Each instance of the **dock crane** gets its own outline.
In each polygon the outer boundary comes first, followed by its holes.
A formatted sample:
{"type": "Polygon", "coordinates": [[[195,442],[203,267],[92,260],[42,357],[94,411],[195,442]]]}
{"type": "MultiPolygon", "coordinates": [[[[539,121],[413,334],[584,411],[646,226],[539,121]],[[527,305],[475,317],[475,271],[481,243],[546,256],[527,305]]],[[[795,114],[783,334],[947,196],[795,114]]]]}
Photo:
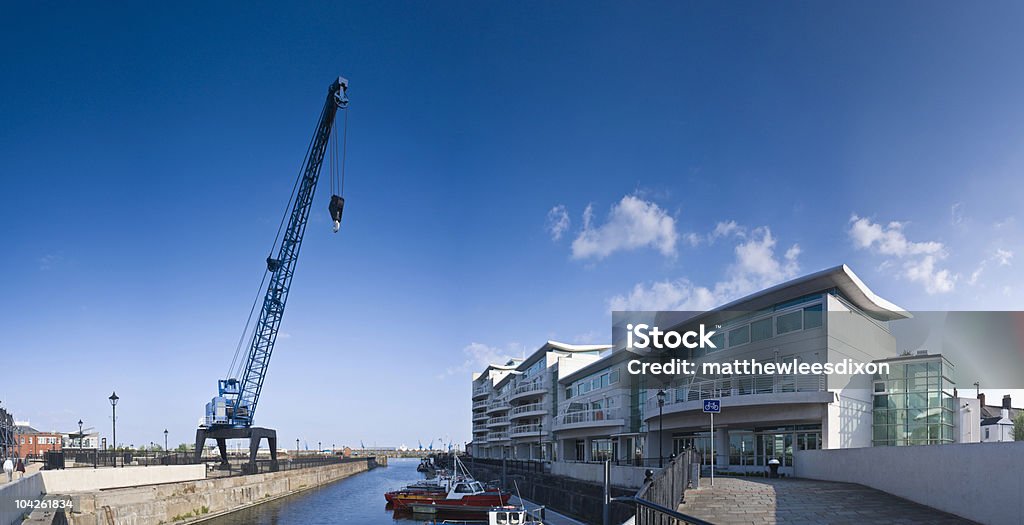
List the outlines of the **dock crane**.
{"type": "MultiPolygon", "coordinates": [[[[280,228],[274,246],[279,248],[276,257],[272,253],[266,260],[266,270],[260,289],[263,299],[248,347],[247,358],[236,376],[230,369],[227,378],[218,381],[218,393],[206,406],[205,416],[196,432],[195,458],[199,462],[207,439],[215,439],[219,450],[222,468],[228,466],[226,439],[249,439],[250,462],[243,468],[247,472],[256,472],[256,456],[261,440],[266,438],[271,453],[272,469],[277,470],[277,435],[275,430],[253,426],[255,413],[279,330],[320,173],[333,130],[335,134],[335,150],[337,146],[335,119],[338,110],[346,110],[348,106],[347,90],[349,81],[339,76],[330,86],[314,135],[311,140],[303,166],[289,202],[290,207],[282,221],[283,237],[280,228]]],[[[333,194],[328,207],[336,233],[339,227],[344,203],[342,196],[333,194]]],[[[247,323],[235,355],[232,368],[237,360],[249,327],[247,323]]],[[[251,321],[256,305],[255,301],[249,315],[251,321]]],[[[331,183],[334,192],[334,174],[332,165],[331,183]]],[[[333,161],[336,151],[331,151],[333,161]]]]}

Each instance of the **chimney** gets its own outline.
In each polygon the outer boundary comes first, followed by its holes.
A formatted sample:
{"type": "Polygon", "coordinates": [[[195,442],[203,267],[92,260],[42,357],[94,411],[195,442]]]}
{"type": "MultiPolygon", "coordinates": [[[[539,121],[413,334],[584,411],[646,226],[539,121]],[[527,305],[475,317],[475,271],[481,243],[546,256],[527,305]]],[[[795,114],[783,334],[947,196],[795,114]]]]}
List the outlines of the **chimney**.
{"type": "Polygon", "coordinates": [[[1002,408],[1007,409],[1007,410],[1011,408],[1011,395],[1007,394],[1003,396],[1002,404],[1002,408]]]}
{"type": "Polygon", "coordinates": [[[982,407],[986,406],[985,399],[985,394],[983,393],[979,393],[977,397],[980,401],[980,406],[982,407]]]}

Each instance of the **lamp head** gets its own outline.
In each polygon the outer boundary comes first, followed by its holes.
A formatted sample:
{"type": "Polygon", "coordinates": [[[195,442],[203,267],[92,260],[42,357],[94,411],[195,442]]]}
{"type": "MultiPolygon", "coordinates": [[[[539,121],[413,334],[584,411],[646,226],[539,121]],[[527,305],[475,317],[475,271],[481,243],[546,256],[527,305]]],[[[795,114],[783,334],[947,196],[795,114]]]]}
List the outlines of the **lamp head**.
{"type": "Polygon", "coordinates": [[[116,392],[113,392],[111,396],[107,399],[109,399],[112,406],[116,406],[117,402],[118,402],[119,398],[116,394],[116,392]]]}

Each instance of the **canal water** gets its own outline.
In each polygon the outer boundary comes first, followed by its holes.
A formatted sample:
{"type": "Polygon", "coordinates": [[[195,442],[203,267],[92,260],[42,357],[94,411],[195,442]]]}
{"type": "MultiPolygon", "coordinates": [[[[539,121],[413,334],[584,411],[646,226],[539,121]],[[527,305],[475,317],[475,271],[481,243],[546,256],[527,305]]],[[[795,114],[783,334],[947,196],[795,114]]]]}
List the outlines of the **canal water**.
{"type": "Polygon", "coordinates": [[[385,509],[384,493],[425,478],[415,470],[420,460],[412,458],[389,458],[387,467],[381,467],[323,486],[252,507],[204,522],[209,525],[293,525],[348,524],[369,525],[402,523],[406,525],[410,522],[423,523],[422,519],[407,517],[395,518],[390,510],[385,509]]]}

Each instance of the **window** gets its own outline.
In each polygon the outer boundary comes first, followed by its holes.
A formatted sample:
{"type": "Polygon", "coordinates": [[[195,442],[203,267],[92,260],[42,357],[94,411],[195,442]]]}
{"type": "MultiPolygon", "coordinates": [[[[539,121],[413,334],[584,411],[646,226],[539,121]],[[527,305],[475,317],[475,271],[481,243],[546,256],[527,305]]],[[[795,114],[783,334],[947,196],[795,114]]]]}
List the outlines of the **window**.
{"type": "Polygon", "coordinates": [[[990,429],[986,428],[985,431],[985,438],[986,440],[990,438],[990,429]]]}
{"type": "Polygon", "coordinates": [[[744,325],[744,326],[730,330],[728,333],[729,346],[732,347],[748,343],[750,342],[750,325],[744,325]]]}
{"type": "Polygon", "coordinates": [[[751,342],[754,342],[769,339],[772,335],[772,317],[767,318],[752,322],[750,326],[751,336],[751,342]]]}
{"type": "Polygon", "coordinates": [[[726,345],[724,332],[718,332],[709,338],[711,342],[715,348],[709,348],[708,351],[714,351],[724,349],[726,345]]]}
{"type": "Polygon", "coordinates": [[[823,323],[823,305],[820,304],[812,306],[803,309],[804,315],[804,328],[807,329],[821,327],[823,323]]]}
{"type": "Polygon", "coordinates": [[[776,318],[776,334],[780,335],[802,329],[802,311],[796,311],[781,315],[776,318]]]}
{"type": "Polygon", "coordinates": [[[885,383],[881,381],[874,383],[874,392],[877,393],[884,393],[885,391],[885,383]]]}
{"type": "Polygon", "coordinates": [[[570,400],[573,396],[573,389],[570,387],[565,389],[565,398],[570,400]]]}
{"type": "Polygon", "coordinates": [[[614,369],[610,374],[610,384],[615,384],[619,382],[620,378],[620,373],[619,369],[614,369]]]}

